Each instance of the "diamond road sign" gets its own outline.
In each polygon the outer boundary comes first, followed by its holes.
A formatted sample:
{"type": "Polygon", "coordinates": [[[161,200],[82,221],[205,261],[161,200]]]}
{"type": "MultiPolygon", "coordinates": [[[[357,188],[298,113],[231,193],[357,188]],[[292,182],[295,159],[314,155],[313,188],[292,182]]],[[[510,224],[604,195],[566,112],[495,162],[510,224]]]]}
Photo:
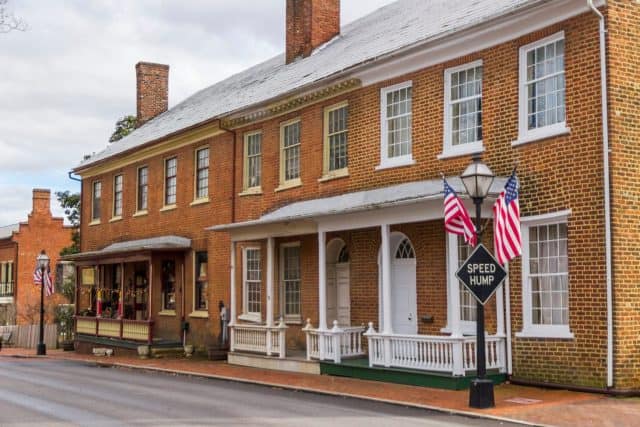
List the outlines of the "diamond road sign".
{"type": "Polygon", "coordinates": [[[479,244],[468,258],[455,274],[464,285],[474,296],[480,304],[484,305],[491,297],[498,287],[506,277],[507,273],[494,257],[490,253],[483,244],[479,244]]]}

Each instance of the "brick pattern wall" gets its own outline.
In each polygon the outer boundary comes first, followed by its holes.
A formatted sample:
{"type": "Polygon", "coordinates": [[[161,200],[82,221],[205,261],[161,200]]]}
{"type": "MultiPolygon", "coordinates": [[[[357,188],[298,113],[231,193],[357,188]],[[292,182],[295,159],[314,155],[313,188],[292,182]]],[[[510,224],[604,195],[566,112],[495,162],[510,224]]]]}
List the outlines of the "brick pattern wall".
{"type": "Polygon", "coordinates": [[[141,126],[146,122],[168,109],[168,81],[169,65],[140,62],[136,65],[136,77],[137,91],[136,95],[137,103],[137,127],[141,126]]]}
{"type": "MultiPolygon", "coordinates": [[[[14,268],[14,278],[15,276],[15,269],[17,266],[17,244],[10,238],[0,240],[0,262],[13,262],[14,268]]],[[[9,324],[7,325],[15,324],[16,320],[15,294],[14,297],[14,302],[10,304],[0,304],[0,325],[9,324]]]]}
{"type": "Polygon", "coordinates": [[[628,0],[613,0],[608,2],[607,27],[609,112],[611,180],[612,188],[611,200],[612,212],[614,311],[614,335],[615,339],[614,356],[614,386],[619,389],[640,388],[640,320],[638,282],[640,243],[637,235],[640,228],[640,218],[637,213],[640,208],[640,172],[638,168],[640,155],[640,79],[640,2],[628,0]]]}

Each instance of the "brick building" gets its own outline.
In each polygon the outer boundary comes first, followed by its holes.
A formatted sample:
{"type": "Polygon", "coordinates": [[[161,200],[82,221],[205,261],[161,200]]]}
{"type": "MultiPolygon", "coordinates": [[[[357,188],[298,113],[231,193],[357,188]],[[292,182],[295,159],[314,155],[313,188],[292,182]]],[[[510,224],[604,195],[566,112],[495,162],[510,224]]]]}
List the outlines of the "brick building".
{"type": "MultiPolygon", "coordinates": [[[[31,325],[39,322],[40,304],[40,287],[33,285],[33,275],[36,264],[36,258],[42,249],[49,255],[52,274],[54,280],[60,252],[63,248],[71,245],[71,229],[65,225],[62,218],[53,217],[50,210],[51,190],[41,189],[33,189],[32,210],[26,221],[0,228],[0,323],[11,325],[31,325]]],[[[54,309],[57,305],[68,302],[59,293],[45,299],[45,323],[54,323],[54,309]]]]}
{"type": "Polygon", "coordinates": [[[205,89],[167,111],[167,66],[145,63],[137,64],[139,129],[76,167],[83,179],[82,249],[78,288],[85,316],[77,320],[81,340],[105,343],[105,338],[133,339],[181,342],[183,320],[191,324],[185,340],[202,347],[212,343],[219,332],[218,300],[231,308],[231,363],[340,374],[369,369],[384,378],[386,368],[445,372],[458,379],[474,369],[475,302],[453,275],[471,249],[444,231],[441,172],[464,198],[460,179],[456,178],[478,152],[497,176],[482,211],[491,229],[491,207],[514,166],[518,162],[524,255],[509,264],[509,279],[487,307],[489,368],[517,380],[587,387],[640,389],[636,303],[640,300],[635,284],[637,258],[634,207],[638,180],[635,153],[638,90],[633,79],[639,70],[640,5],[630,1],[585,1],[399,1],[341,28],[339,1],[287,0],[287,52],[205,89]],[[115,319],[95,318],[98,302],[108,300],[115,319]]]}

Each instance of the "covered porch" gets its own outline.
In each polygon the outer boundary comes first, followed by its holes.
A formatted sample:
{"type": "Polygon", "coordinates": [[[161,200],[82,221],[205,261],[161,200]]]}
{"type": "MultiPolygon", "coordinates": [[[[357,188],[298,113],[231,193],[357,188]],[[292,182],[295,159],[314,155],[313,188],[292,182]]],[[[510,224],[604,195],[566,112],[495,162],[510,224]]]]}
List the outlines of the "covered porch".
{"type": "MultiPolygon", "coordinates": [[[[452,376],[464,376],[475,370],[475,339],[470,319],[473,313],[471,302],[454,275],[463,252],[455,236],[447,236],[443,231],[442,180],[428,180],[290,204],[253,221],[213,227],[214,231],[225,231],[231,234],[230,319],[230,345],[232,353],[246,353],[287,360],[292,349],[302,350],[306,361],[348,365],[352,359],[365,358],[367,367],[441,373],[452,376]],[[260,273],[251,278],[251,268],[247,269],[247,246],[264,250],[255,256],[254,267],[264,260],[266,296],[252,300],[247,289],[262,283],[261,267],[253,268],[260,273]],[[287,246],[297,244],[298,268],[291,269],[287,262],[287,246]],[[298,301],[290,301],[287,285],[297,286],[298,301]],[[266,308],[266,316],[261,310],[246,307],[252,302],[266,308]],[[300,346],[290,346],[301,335],[300,346]]],[[[501,373],[506,370],[505,326],[502,287],[497,294],[492,332],[486,339],[487,368],[501,373]]],[[[490,194],[495,198],[506,180],[497,177],[490,194]]],[[[491,197],[483,208],[483,217],[491,217],[491,197]]],[[[462,183],[455,177],[448,180],[457,191],[462,191],[462,183]]]]}
{"type": "Polygon", "coordinates": [[[76,339],[83,347],[102,346],[134,350],[140,345],[144,344],[161,348],[182,347],[182,332],[181,321],[183,313],[184,253],[191,248],[191,240],[176,236],[163,236],[154,238],[115,243],[101,250],[76,254],[66,258],[75,262],[77,270],[76,301],[76,339]]]}

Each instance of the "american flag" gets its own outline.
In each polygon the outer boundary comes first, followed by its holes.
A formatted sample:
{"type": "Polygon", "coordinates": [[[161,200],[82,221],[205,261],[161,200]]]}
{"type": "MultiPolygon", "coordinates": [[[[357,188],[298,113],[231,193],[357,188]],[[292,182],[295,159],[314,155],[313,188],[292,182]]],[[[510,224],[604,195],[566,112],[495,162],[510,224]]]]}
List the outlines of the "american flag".
{"type": "Polygon", "coordinates": [[[445,230],[456,235],[463,235],[466,242],[471,246],[477,245],[477,236],[475,228],[471,219],[464,205],[455,192],[447,182],[444,178],[444,208],[445,230]]]}
{"type": "MultiPolygon", "coordinates": [[[[47,268],[46,274],[45,274],[44,278],[45,290],[46,296],[50,296],[54,294],[54,289],[52,280],[51,275],[50,268],[47,268]]],[[[33,276],[34,284],[37,285],[42,285],[43,280],[42,277],[42,271],[38,266],[34,272],[33,276]]]]}
{"type": "Polygon", "coordinates": [[[517,177],[514,171],[500,194],[493,207],[494,217],[494,246],[498,262],[504,264],[517,256],[521,255],[521,241],[520,214],[518,196],[519,187],[517,177]]]}

